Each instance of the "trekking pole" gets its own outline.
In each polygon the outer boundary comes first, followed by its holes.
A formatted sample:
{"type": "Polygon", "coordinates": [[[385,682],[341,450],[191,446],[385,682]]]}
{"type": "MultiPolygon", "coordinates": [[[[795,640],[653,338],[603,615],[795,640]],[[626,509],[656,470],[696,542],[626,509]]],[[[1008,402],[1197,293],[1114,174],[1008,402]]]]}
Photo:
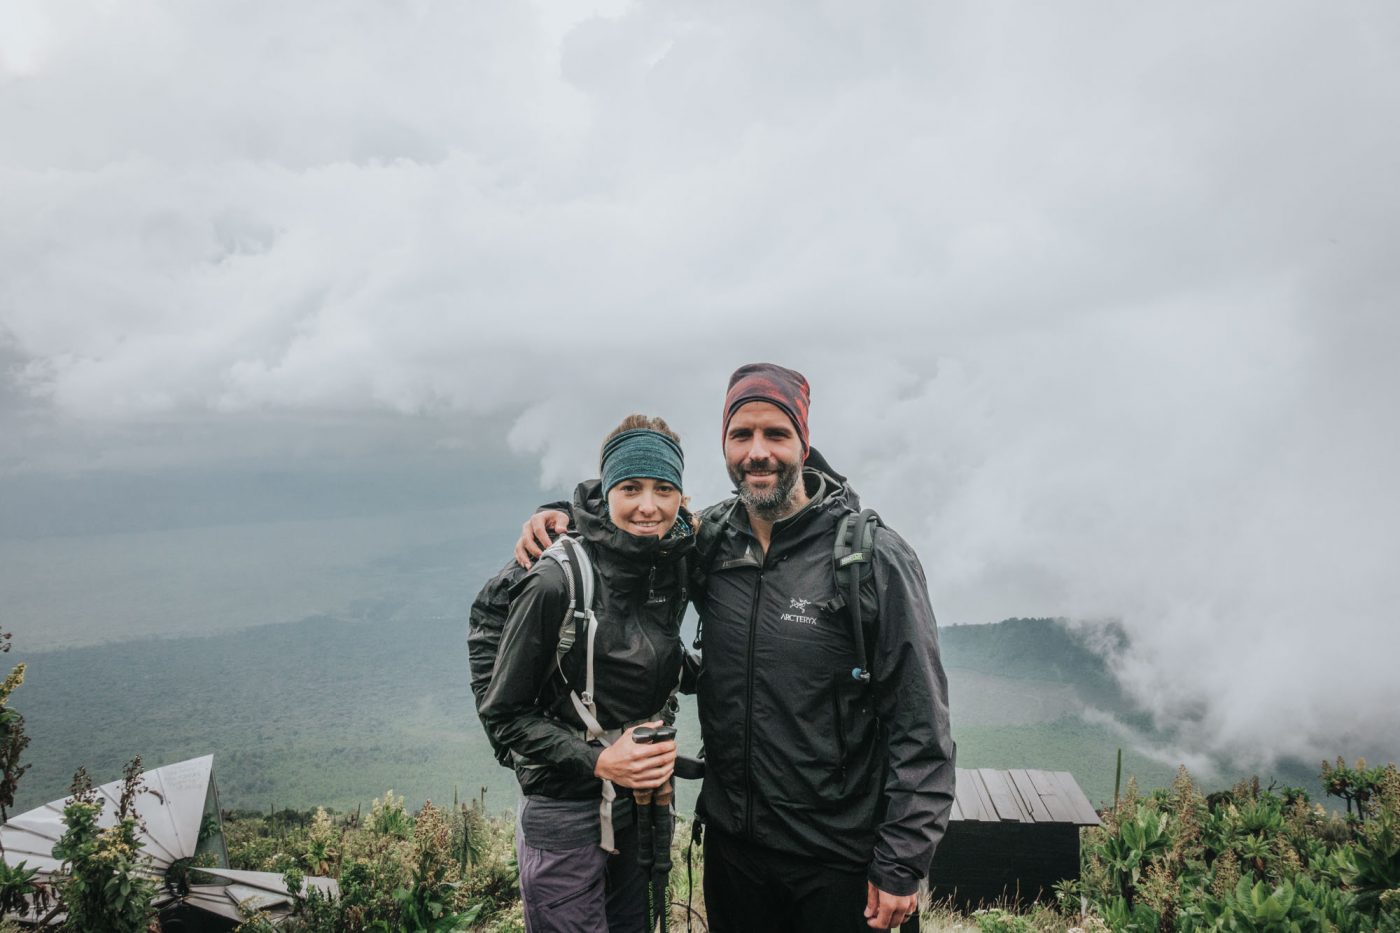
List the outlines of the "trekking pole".
{"type": "Polygon", "coordinates": [[[639,867],[647,883],[646,928],[649,933],[654,929],[654,905],[651,878],[653,855],[653,838],[652,805],[653,791],[650,789],[636,788],[633,793],[635,811],[638,830],[638,857],[639,867]]]}
{"type": "MultiPolygon", "coordinates": [[[[639,866],[647,880],[647,931],[655,930],[659,912],[663,931],[667,928],[667,905],[664,887],[662,891],[660,911],[657,904],[656,884],[658,841],[656,812],[660,810],[665,842],[664,862],[666,873],[670,868],[670,804],[673,792],[669,781],[657,790],[639,788],[634,790],[633,795],[638,825],[638,854],[639,866]],[[665,795],[664,806],[660,798],[665,795]]],[[[632,733],[633,742],[640,744],[651,744],[675,740],[676,730],[670,726],[652,727],[638,726],[632,733]]]]}
{"type": "Polygon", "coordinates": [[[674,795],[673,781],[668,780],[654,795],[655,816],[653,822],[653,841],[654,847],[653,864],[654,882],[657,892],[653,899],[660,904],[660,933],[668,933],[670,909],[669,900],[669,874],[672,867],[671,851],[674,828],[671,807],[674,795]]]}

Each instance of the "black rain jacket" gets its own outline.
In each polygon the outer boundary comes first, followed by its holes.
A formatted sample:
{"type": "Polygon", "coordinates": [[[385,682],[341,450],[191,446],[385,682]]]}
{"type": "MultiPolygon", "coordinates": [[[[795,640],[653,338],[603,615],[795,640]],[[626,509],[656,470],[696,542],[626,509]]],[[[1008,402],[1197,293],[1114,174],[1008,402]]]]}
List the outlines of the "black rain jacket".
{"type": "MultiPolygon", "coordinates": [[[[617,528],[603,513],[604,497],[598,479],[579,484],[571,509],[574,525],[596,571],[595,697],[600,725],[609,730],[645,720],[664,709],[668,720],[675,716],[669,702],[679,679],[684,654],[679,627],[686,603],[687,555],[693,547],[692,517],[683,511],[685,531],[673,530],[664,538],[634,536],[617,528]]],[[[555,663],[560,627],[570,604],[564,569],[552,559],[541,560],[513,587],[509,612],[500,639],[494,670],[479,704],[479,716],[493,740],[511,750],[522,792],[566,799],[598,799],[602,782],[593,773],[602,746],[590,744],[555,663]]],[[[563,660],[563,669],[573,690],[584,691],[586,654],[585,639],[580,638],[563,660]]]]}
{"type": "Polygon", "coordinates": [[[844,594],[834,571],[835,530],[841,516],[860,509],[857,496],[814,450],[803,476],[811,502],[800,512],[775,524],[766,556],[751,531],[745,509],[725,502],[702,513],[701,520],[725,522],[696,601],[703,628],[703,658],[697,681],[698,709],[708,758],[698,809],[709,825],[762,846],[837,866],[867,869],[868,878],[884,891],[903,896],[916,891],[947,825],[954,792],[954,746],[950,735],[946,685],[924,573],[916,555],[900,536],[884,526],[876,529],[872,575],[861,587],[871,681],[866,685],[852,678],[854,634],[844,594]]]}

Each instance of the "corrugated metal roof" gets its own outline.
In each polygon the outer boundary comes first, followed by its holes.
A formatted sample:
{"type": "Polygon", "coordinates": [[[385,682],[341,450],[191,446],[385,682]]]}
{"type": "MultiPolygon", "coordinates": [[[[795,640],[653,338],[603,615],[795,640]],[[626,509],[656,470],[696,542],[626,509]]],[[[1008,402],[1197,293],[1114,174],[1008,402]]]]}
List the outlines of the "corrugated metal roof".
{"type": "Polygon", "coordinates": [[[1095,826],[1101,823],[1091,804],[1070,773],[1023,769],[1006,770],[958,768],[956,772],[957,784],[951,819],[955,820],[993,822],[1053,823],[1095,826]]]}

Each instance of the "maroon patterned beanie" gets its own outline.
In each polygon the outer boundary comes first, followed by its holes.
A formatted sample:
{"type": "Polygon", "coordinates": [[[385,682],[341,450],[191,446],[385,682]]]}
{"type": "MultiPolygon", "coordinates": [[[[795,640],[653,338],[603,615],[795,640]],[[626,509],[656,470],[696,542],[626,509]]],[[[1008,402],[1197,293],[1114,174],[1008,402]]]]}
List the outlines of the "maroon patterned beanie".
{"type": "Polygon", "coordinates": [[[761,401],[770,403],[781,409],[792,421],[802,442],[804,458],[810,449],[808,423],[810,396],[809,385],[803,374],[771,363],[754,363],[741,366],[732,374],[725,400],[722,442],[727,435],[728,424],[737,410],[748,402],[761,401]]]}

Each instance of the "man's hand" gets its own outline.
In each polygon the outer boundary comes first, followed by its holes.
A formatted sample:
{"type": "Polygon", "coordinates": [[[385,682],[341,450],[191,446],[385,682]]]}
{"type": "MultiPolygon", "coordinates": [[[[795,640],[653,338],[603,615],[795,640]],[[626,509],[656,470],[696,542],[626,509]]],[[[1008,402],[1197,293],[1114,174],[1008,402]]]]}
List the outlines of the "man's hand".
{"type": "Polygon", "coordinates": [[[564,532],[569,527],[569,518],[566,513],[558,510],[545,510],[534,514],[522,527],[522,532],[515,549],[515,557],[520,566],[528,569],[532,564],[551,543],[551,531],[556,535],[564,532]]]}
{"type": "Polygon", "coordinates": [[[902,896],[894,895],[883,891],[868,881],[867,905],[864,914],[870,927],[876,929],[891,929],[899,926],[918,911],[918,893],[902,896]]]}
{"type": "MultiPolygon", "coordinates": [[[[624,787],[633,788],[657,788],[671,778],[676,756],[676,745],[674,741],[646,744],[640,744],[633,741],[632,735],[636,726],[626,730],[619,740],[603,750],[595,767],[595,775],[624,787]]],[[[644,724],[653,727],[662,725],[661,720],[644,724]]]]}

